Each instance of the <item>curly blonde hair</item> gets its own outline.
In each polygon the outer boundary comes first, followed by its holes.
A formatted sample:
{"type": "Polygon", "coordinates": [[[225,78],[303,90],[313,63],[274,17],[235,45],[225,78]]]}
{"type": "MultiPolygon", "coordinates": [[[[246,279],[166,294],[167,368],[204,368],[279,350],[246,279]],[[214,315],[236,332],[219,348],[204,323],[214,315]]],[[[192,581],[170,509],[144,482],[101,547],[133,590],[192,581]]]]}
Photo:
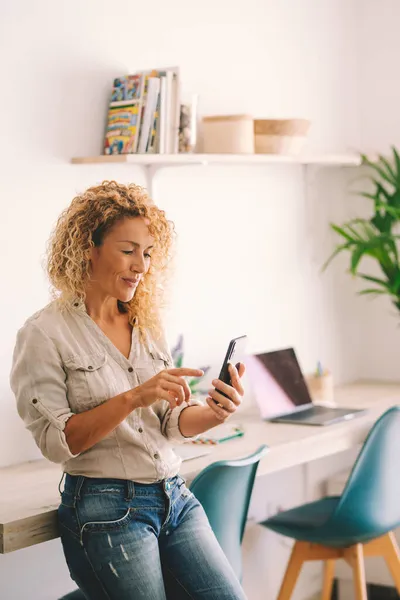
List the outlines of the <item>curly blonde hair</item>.
{"type": "Polygon", "coordinates": [[[129,322],[134,326],[139,328],[139,334],[144,335],[147,328],[158,334],[161,329],[161,311],[164,294],[163,284],[171,258],[175,232],[173,223],[166,218],[164,211],[155,206],[144,188],[134,184],[125,185],[110,181],[104,181],[101,185],[91,187],[74,198],[71,203],[60,215],[48,243],[46,268],[52,287],[51,294],[63,307],[74,298],[85,300],[85,288],[90,276],[90,248],[101,245],[105,236],[115,224],[124,218],[142,217],[147,219],[149,232],[155,241],[149,270],[143,277],[132,300],[126,303],[118,302],[120,312],[129,312],[129,322]]]}

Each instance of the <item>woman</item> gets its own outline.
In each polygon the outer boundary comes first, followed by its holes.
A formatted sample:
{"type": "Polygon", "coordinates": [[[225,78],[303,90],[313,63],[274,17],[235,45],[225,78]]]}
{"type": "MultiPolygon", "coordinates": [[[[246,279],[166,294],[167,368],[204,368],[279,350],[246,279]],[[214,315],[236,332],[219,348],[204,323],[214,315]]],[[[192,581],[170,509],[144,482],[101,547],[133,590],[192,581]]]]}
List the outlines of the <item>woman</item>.
{"type": "Polygon", "coordinates": [[[16,397],[18,410],[44,456],[53,462],[62,463],[65,479],[58,513],[62,545],[71,576],[89,600],[153,600],[189,598],[209,600],[243,600],[245,595],[211,530],[203,509],[187,488],[178,473],[181,461],[173,451],[173,444],[180,443],[223,422],[240,406],[243,391],[240,379],[244,371],[231,366],[232,387],[215,379],[205,406],[192,401],[185,376],[199,377],[204,373],[198,369],[175,368],[160,324],[161,281],[170,260],[173,238],[173,226],[139,186],[105,182],[76,197],[59,218],[48,249],[48,274],[55,291],[55,300],[29,319],[18,333],[11,376],[11,385],[16,397]]]}

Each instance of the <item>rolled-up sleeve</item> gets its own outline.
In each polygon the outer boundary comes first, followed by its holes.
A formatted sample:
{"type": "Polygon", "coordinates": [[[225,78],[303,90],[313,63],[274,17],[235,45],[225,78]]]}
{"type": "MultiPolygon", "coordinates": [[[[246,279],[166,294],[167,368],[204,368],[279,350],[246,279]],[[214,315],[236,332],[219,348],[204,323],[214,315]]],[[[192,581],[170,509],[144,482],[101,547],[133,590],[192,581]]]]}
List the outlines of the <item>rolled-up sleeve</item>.
{"type": "MultiPolygon", "coordinates": [[[[161,432],[167,439],[175,443],[181,444],[188,441],[196,439],[199,436],[186,437],[182,434],[179,428],[179,420],[181,412],[190,406],[202,405],[202,403],[192,397],[188,403],[184,402],[181,406],[171,409],[169,403],[165,401],[164,404],[164,408],[161,420],[161,432]]],[[[164,335],[163,341],[165,350],[164,357],[167,363],[167,368],[174,368],[174,362],[167,342],[164,335]]]]}
{"type": "Polygon", "coordinates": [[[192,398],[191,398],[189,403],[182,403],[182,405],[173,409],[169,408],[169,404],[166,402],[167,407],[162,420],[161,429],[163,435],[169,439],[169,440],[179,444],[196,439],[198,435],[189,437],[185,437],[181,432],[179,428],[179,419],[181,412],[190,406],[202,405],[202,403],[192,398]]]}
{"type": "Polygon", "coordinates": [[[64,431],[67,420],[74,414],[70,408],[67,397],[66,377],[61,358],[53,341],[39,326],[32,322],[28,322],[18,331],[10,377],[10,385],[16,399],[18,413],[23,420],[27,429],[31,432],[37,445],[45,458],[56,463],[61,463],[77,456],[70,452],[66,439],[64,431]]]}

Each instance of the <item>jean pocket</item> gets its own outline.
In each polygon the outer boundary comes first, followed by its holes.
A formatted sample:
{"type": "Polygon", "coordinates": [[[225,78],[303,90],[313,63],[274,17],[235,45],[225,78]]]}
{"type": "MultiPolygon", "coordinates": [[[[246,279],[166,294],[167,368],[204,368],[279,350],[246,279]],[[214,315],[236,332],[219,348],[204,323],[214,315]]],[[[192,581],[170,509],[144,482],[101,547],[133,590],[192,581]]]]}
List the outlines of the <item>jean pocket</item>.
{"type": "Polygon", "coordinates": [[[77,502],[77,513],[81,529],[81,535],[84,531],[91,532],[108,532],[127,527],[132,520],[134,512],[130,505],[130,501],[125,499],[123,493],[108,493],[108,490],[103,493],[83,495],[77,502]]]}
{"type": "Polygon", "coordinates": [[[83,524],[81,528],[81,535],[86,532],[90,533],[99,532],[110,532],[127,527],[132,520],[134,511],[130,508],[128,508],[123,516],[116,519],[110,520],[88,521],[83,524]]]}

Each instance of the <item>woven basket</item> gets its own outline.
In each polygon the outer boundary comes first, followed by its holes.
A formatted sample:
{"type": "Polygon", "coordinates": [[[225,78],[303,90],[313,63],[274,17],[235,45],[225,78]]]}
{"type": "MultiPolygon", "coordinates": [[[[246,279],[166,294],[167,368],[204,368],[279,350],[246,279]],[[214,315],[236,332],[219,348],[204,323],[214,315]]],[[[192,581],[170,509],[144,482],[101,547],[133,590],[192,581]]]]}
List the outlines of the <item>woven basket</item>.
{"type": "Polygon", "coordinates": [[[283,120],[273,119],[267,120],[254,120],[255,152],[261,154],[286,154],[295,155],[299,153],[304,145],[310,125],[310,121],[303,119],[285,119],[283,120]]]}

